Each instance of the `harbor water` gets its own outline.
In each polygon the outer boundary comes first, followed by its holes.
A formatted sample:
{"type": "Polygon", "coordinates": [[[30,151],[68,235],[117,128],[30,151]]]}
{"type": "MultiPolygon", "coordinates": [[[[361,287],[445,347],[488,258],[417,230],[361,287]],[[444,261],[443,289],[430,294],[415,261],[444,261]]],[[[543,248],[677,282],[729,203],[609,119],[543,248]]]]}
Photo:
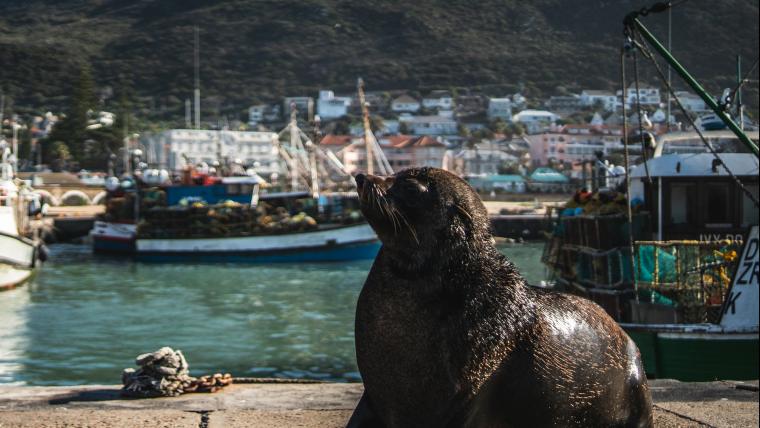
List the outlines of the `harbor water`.
{"type": "MultiPolygon", "coordinates": [[[[134,356],[166,346],[182,350],[189,362],[192,376],[224,371],[239,376],[309,378],[336,381],[360,381],[355,359],[353,339],[355,303],[372,261],[319,264],[276,264],[272,265],[166,264],[137,263],[127,258],[105,258],[94,256],[88,246],[60,244],[51,246],[50,259],[31,282],[19,288],[0,293],[0,383],[35,385],[119,384],[122,368],[134,366],[134,356]]],[[[542,243],[504,245],[500,249],[517,265],[530,283],[542,280],[544,271],[540,261],[542,243]]]]}

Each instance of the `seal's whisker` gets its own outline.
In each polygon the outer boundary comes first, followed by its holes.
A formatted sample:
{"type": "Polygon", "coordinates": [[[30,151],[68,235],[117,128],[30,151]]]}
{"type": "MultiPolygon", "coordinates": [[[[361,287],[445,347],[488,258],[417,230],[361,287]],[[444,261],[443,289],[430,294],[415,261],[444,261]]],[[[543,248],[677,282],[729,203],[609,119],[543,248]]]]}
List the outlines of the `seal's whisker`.
{"type": "Polygon", "coordinates": [[[417,244],[418,246],[420,243],[417,234],[415,230],[406,218],[400,211],[396,210],[396,214],[397,213],[399,218],[406,226],[413,238],[417,244]]]}

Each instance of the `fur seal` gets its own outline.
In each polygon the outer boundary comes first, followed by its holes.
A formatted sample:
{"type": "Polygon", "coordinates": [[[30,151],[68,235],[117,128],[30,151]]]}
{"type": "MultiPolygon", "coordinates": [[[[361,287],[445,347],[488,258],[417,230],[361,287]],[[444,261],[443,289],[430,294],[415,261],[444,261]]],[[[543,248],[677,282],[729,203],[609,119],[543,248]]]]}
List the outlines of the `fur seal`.
{"type": "Polygon", "coordinates": [[[486,209],[478,196],[464,180],[439,168],[408,169],[389,177],[356,175],[362,212],[383,243],[357,302],[355,332],[357,362],[366,389],[347,426],[352,427],[515,427],[523,426],[652,427],[651,399],[637,346],[598,305],[579,297],[528,287],[514,265],[495,248],[486,209]]]}

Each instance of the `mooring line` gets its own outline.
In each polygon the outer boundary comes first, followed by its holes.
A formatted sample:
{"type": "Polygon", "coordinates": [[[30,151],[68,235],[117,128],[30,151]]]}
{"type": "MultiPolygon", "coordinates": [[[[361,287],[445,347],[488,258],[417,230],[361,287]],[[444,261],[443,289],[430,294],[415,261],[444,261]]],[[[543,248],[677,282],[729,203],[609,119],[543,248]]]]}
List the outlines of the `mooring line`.
{"type": "Polygon", "coordinates": [[[709,428],[718,428],[715,426],[707,423],[689,416],[680,413],[660,406],[656,404],[651,405],[655,408],[682,418],[709,428]]]}

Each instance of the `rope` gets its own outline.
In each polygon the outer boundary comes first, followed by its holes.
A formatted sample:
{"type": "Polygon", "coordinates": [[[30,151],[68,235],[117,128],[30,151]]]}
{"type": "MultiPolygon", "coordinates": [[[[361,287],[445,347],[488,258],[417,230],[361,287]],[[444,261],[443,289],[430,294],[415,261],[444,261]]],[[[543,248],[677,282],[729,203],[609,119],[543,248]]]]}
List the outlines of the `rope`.
{"type": "Polygon", "coordinates": [[[637,47],[641,49],[643,55],[652,62],[660,79],[668,90],[682,112],[696,132],[705,146],[723,168],[729,176],[749,199],[754,203],[756,207],[760,207],[758,200],[729,169],[721,159],[716,151],[707,140],[695,122],[686,110],[672,87],[668,82],[662,70],[654,57],[653,53],[642,42],[636,42],[637,47]]]}
{"type": "MultiPolygon", "coordinates": [[[[637,275],[635,267],[634,255],[633,228],[631,184],[630,171],[628,141],[628,131],[626,106],[625,99],[622,104],[623,122],[624,154],[626,189],[628,199],[627,208],[628,231],[631,269],[636,301],[638,302],[639,297],[638,288],[637,275]]],[[[625,59],[625,49],[621,47],[621,53],[620,57],[621,65],[621,83],[623,90],[623,94],[626,94],[625,59]]]]}
{"type": "MultiPolygon", "coordinates": [[[[648,184],[652,184],[652,180],[649,171],[647,161],[647,149],[644,137],[642,118],[642,113],[640,101],[639,75],[638,71],[636,50],[634,49],[632,53],[633,58],[634,76],[634,80],[636,92],[636,104],[638,121],[639,137],[641,139],[642,149],[642,157],[648,184]]],[[[624,87],[624,95],[626,90],[624,87]]],[[[625,105],[625,99],[623,103],[625,105]]]]}

